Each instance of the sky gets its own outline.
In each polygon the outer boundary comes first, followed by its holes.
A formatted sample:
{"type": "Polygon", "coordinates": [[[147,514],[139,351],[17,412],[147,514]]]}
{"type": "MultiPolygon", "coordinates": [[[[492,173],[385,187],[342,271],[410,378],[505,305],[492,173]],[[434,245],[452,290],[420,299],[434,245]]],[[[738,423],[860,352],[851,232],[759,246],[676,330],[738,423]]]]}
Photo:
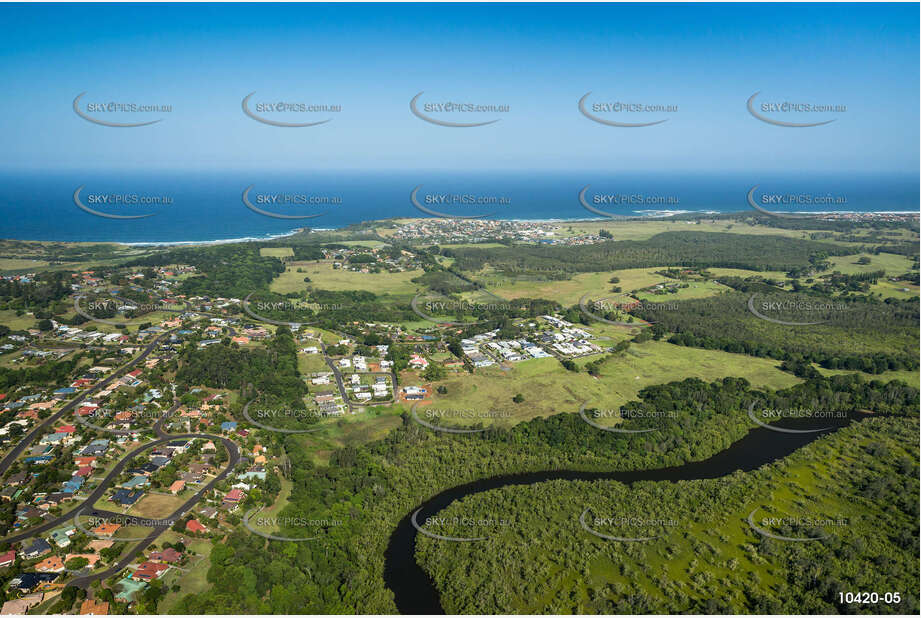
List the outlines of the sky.
{"type": "Polygon", "coordinates": [[[716,171],[917,173],[919,166],[919,9],[917,4],[623,4],[350,4],[328,5],[260,4],[30,4],[0,4],[0,81],[6,89],[6,108],[0,119],[0,171],[262,170],[279,172],[337,170],[576,170],[674,172],[716,171]],[[760,90],[757,102],[804,102],[846,106],[846,112],[765,115],[792,122],[835,121],[819,127],[791,128],[760,121],[747,112],[746,100],[760,90]],[[121,123],[163,118],[154,125],[129,128],[104,127],[79,117],[72,108],[74,98],[85,91],[82,101],[171,105],[170,113],[98,114],[94,117],[121,123]],[[313,127],[278,127],[257,122],[242,112],[241,100],[255,91],[250,103],[279,101],[342,106],[338,113],[262,114],[288,123],[333,119],[313,127]],[[500,121],[480,127],[447,127],[421,120],[410,111],[410,100],[421,91],[420,105],[441,101],[508,106],[507,113],[428,114],[453,122],[500,121]],[[676,112],[597,115],[626,122],[668,121],[647,127],[610,127],[580,114],[578,101],[590,91],[588,103],[617,102],[677,106],[676,112]]]}

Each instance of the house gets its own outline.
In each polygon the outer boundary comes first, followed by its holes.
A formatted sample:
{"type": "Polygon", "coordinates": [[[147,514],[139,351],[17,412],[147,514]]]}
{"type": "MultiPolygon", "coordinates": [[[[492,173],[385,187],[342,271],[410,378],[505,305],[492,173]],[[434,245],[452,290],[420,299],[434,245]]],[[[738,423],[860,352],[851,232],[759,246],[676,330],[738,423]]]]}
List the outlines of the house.
{"type": "Polygon", "coordinates": [[[185,481],[181,480],[176,480],[178,481],[173,482],[169,488],[170,493],[177,494],[183,490],[185,485],[185,481]]]}
{"type": "Polygon", "coordinates": [[[82,603],[80,609],[80,615],[108,615],[109,603],[107,602],[99,602],[93,599],[85,599],[82,603]]]}
{"type": "Polygon", "coordinates": [[[44,598],[44,594],[40,592],[36,593],[30,594],[14,600],[6,601],[0,609],[0,615],[24,615],[31,608],[41,603],[44,598]]]}
{"type": "Polygon", "coordinates": [[[207,528],[201,524],[198,520],[192,519],[187,522],[186,526],[186,530],[193,533],[202,533],[207,532],[207,528]]]}
{"type": "Polygon", "coordinates": [[[105,454],[109,447],[109,440],[105,439],[98,439],[89,443],[80,453],[83,456],[93,456],[105,454]]]}
{"type": "Polygon", "coordinates": [[[224,432],[229,432],[234,431],[237,427],[237,422],[231,421],[226,421],[221,423],[221,430],[224,432]]]}
{"type": "Polygon", "coordinates": [[[243,492],[239,489],[233,489],[224,496],[223,505],[231,510],[235,509],[240,502],[245,496],[243,492]]]}
{"type": "Polygon", "coordinates": [[[119,486],[126,489],[132,489],[144,486],[148,484],[148,477],[141,475],[137,475],[126,481],[119,486]]]}
{"type": "Polygon", "coordinates": [[[162,551],[155,551],[150,554],[149,559],[150,561],[171,564],[179,562],[182,558],[182,554],[173,548],[167,548],[162,551]]]}
{"type": "Polygon", "coordinates": [[[33,573],[29,572],[20,574],[13,578],[9,583],[9,588],[14,588],[22,592],[30,592],[43,583],[50,583],[57,579],[59,575],[55,573],[33,573]]]}
{"type": "Polygon", "coordinates": [[[138,569],[132,574],[131,578],[138,581],[150,582],[157,578],[170,567],[165,564],[147,561],[139,565],[138,569]]]}
{"type": "Polygon", "coordinates": [[[112,497],[111,500],[123,506],[129,506],[134,504],[143,495],[143,491],[139,490],[131,491],[127,489],[118,489],[112,497]]]}
{"type": "Polygon", "coordinates": [[[60,556],[52,555],[38,563],[34,567],[36,571],[43,573],[62,573],[65,569],[64,563],[60,556]]]}
{"type": "Polygon", "coordinates": [[[92,531],[95,535],[102,536],[112,536],[121,526],[120,524],[114,523],[105,522],[92,529],[92,531]]]}
{"type": "Polygon", "coordinates": [[[20,550],[20,556],[26,559],[32,559],[37,558],[52,551],[52,549],[49,543],[43,539],[39,538],[34,540],[32,544],[23,546],[20,550]]]}
{"type": "Polygon", "coordinates": [[[0,555],[0,568],[6,567],[11,565],[15,562],[16,554],[15,550],[10,550],[0,555]]]}

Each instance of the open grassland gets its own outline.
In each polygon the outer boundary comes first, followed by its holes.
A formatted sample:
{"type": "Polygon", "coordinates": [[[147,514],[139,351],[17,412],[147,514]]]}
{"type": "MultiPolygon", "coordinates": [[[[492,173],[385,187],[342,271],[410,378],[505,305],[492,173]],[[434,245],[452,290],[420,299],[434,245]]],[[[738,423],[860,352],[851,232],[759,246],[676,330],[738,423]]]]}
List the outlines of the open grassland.
{"type": "Polygon", "coordinates": [[[730,289],[726,286],[720,284],[713,281],[688,281],[681,284],[687,283],[688,287],[681,287],[675,288],[673,292],[662,294],[657,294],[645,292],[635,293],[636,298],[642,301],[655,303],[708,297],[721,293],[730,289]]]}
{"type": "Polygon", "coordinates": [[[322,420],[319,425],[325,429],[315,433],[295,435],[294,439],[308,452],[310,452],[317,464],[326,465],[333,451],[342,447],[362,444],[381,439],[403,422],[400,415],[405,409],[401,406],[378,406],[366,408],[355,414],[346,414],[339,418],[322,420]]]}
{"type": "Polygon", "coordinates": [[[12,331],[25,330],[36,327],[37,321],[34,316],[27,313],[20,315],[14,310],[0,310],[0,324],[9,327],[12,331]]]}
{"type": "MultiPolygon", "coordinates": [[[[577,413],[583,403],[606,408],[616,408],[636,398],[637,392],[646,386],[692,377],[709,381],[727,376],[744,377],[757,387],[781,388],[798,383],[799,379],[776,368],[779,362],[718,351],[675,346],[664,342],[651,341],[641,344],[633,344],[625,355],[606,361],[598,379],[583,371],[576,373],[565,370],[558,360],[551,358],[530,360],[512,364],[509,371],[494,367],[479,369],[473,374],[450,376],[437,384],[446,386],[447,394],[436,394],[432,403],[418,409],[422,418],[426,408],[488,411],[497,413],[494,421],[484,418],[484,423],[515,424],[535,417],[567,412],[577,413]],[[511,400],[518,392],[524,396],[524,402],[517,404],[511,400]]],[[[452,422],[457,425],[472,424],[479,420],[458,418],[452,422]]],[[[580,366],[601,356],[596,355],[577,360],[580,366]]]]}
{"type": "Polygon", "coordinates": [[[900,275],[911,271],[913,263],[907,256],[885,253],[881,253],[877,255],[869,254],[860,254],[849,256],[835,256],[828,259],[833,265],[827,272],[838,271],[844,274],[850,274],[863,273],[884,270],[888,276],[900,275]],[[857,260],[862,257],[870,258],[870,264],[858,264],[857,260]]]}
{"type": "MultiPolygon", "coordinates": [[[[597,294],[610,291],[614,286],[619,286],[626,292],[668,281],[670,279],[653,273],[663,267],[628,269],[594,273],[579,273],[566,280],[531,280],[515,279],[495,272],[489,269],[474,274],[473,278],[487,287],[493,293],[508,300],[519,298],[538,298],[553,299],[565,306],[575,305],[587,293],[597,294]],[[618,277],[621,281],[615,284],[610,282],[612,277],[618,277]]],[[[467,293],[464,300],[469,300],[477,293],[467,293]]]]}
{"type": "Polygon", "coordinates": [[[13,271],[23,271],[33,269],[39,270],[49,265],[49,262],[42,260],[15,258],[0,258],[0,272],[13,271]]]}
{"type": "Polygon", "coordinates": [[[294,255],[293,249],[290,247],[263,247],[259,249],[260,256],[265,257],[276,257],[281,258],[286,257],[290,257],[294,255]]]}
{"type": "Polygon", "coordinates": [[[336,291],[356,291],[367,290],[379,295],[413,295],[418,286],[410,281],[424,273],[420,270],[392,273],[387,272],[373,273],[363,273],[350,271],[343,269],[334,269],[332,261],[289,262],[287,269],[274,280],[270,287],[271,291],[283,294],[305,290],[311,286],[317,289],[336,291]],[[304,281],[305,276],[310,279],[309,283],[304,281]]]}
{"type": "Polygon", "coordinates": [[[918,285],[911,284],[903,281],[894,282],[886,280],[882,280],[871,286],[871,292],[880,294],[884,297],[890,297],[900,299],[918,298],[921,290],[918,285]]]}

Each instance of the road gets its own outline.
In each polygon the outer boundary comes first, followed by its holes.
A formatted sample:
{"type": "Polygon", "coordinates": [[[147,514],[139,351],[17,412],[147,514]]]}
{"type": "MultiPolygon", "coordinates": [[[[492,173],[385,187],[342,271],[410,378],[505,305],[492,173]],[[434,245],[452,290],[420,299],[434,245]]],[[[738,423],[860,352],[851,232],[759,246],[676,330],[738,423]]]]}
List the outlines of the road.
{"type": "Polygon", "coordinates": [[[178,328],[165,332],[150,342],[138,356],[116,369],[113,373],[82,393],[65,405],[57,412],[39,423],[28,433],[0,460],[0,475],[3,475],[28,446],[40,436],[46,434],[48,426],[55,423],[74,409],[77,405],[81,403],[89,396],[99,391],[142,361],[165,339],[179,330],[178,328]]]}

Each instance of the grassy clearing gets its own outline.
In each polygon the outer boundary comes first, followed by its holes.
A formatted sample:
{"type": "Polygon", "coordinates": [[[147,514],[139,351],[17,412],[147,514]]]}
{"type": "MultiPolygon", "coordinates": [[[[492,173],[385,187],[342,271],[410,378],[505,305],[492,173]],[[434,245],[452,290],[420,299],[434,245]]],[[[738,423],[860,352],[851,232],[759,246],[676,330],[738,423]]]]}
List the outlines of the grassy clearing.
{"type": "Polygon", "coordinates": [[[12,330],[24,330],[36,327],[37,320],[31,315],[24,313],[18,316],[15,310],[0,310],[0,324],[7,326],[12,330]]]}
{"type": "Polygon", "coordinates": [[[276,257],[280,258],[287,257],[292,257],[294,254],[293,249],[289,247],[264,247],[260,249],[260,256],[265,257],[276,257]]]}
{"type": "Polygon", "coordinates": [[[322,354],[319,353],[315,354],[297,354],[298,364],[298,371],[303,375],[307,375],[318,372],[329,371],[329,368],[324,359],[322,354]]]}
{"type": "Polygon", "coordinates": [[[42,260],[11,258],[0,258],[0,271],[11,271],[33,269],[31,268],[39,269],[48,266],[49,262],[42,260]]]}
{"type": "Polygon", "coordinates": [[[876,255],[870,254],[861,254],[850,256],[839,256],[828,258],[833,265],[827,272],[838,271],[844,274],[850,274],[863,273],[884,270],[889,276],[902,274],[911,271],[913,262],[905,256],[885,253],[876,255]],[[870,264],[858,264],[857,260],[862,257],[870,258],[870,264]]]}
{"type": "MultiPolygon", "coordinates": [[[[436,395],[431,408],[463,410],[485,410],[498,413],[496,423],[513,424],[537,417],[566,412],[577,412],[583,402],[614,409],[635,399],[639,390],[649,385],[695,377],[708,381],[728,376],[744,377],[757,387],[783,388],[798,383],[799,379],[778,369],[779,362],[718,351],[675,346],[664,342],[652,341],[633,345],[625,355],[606,362],[600,378],[593,377],[586,372],[573,373],[564,369],[557,359],[536,359],[514,364],[509,372],[495,367],[481,369],[472,375],[466,374],[450,377],[439,383],[447,388],[447,395],[436,395]],[[511,399],[517,393],[523,394],[525,401],[518,405],[511,399]]],[[[455,419],[453,425],[473,424],[480,419],[455,419]]],[[[582,366],[598,356],[580,359],[576,363],[582,366]]]]}
{"type": "Polygon", "coordinates": [[[401,406],[377,406],[352,415],[347,414],[337,419],[323,422],[326,430],[312,434],[302,434],[294,437],[304,449],[312,454],[316,463],[323,465],[328,464],[329,458],[334,450],[346,446],[362,444],[381,439],[403,422],[400,415],[405,409],[401,406]]]}
{"type": "Polygon", "coordinates": [[[415,293],[418,286],[410,281],[424,273],[420,270],[392,273],[387,272],[375,273],[362,273],[339,269],[333,269],[333,261],[290,262],[285,272],[280,274],[270,285],[271,292],[286,293],[306,290],[310,286],[318,289],[334,291],[369,290],[381,295],[411,295],[415,293]],[[305,276],[310,279],[310,284],[304,281],[305,276]]]}
{"type": "Polygon", "coordinates": [[[659,303],[663,302],[701,298],[712,296],[719,294],[730,289],[728,287],[713,281],[687,281],[689,287],[685,288],[679,288],[673,293],[660,294],[644,293],[636,293],[635,297],[642,301],[659,303]]]}

